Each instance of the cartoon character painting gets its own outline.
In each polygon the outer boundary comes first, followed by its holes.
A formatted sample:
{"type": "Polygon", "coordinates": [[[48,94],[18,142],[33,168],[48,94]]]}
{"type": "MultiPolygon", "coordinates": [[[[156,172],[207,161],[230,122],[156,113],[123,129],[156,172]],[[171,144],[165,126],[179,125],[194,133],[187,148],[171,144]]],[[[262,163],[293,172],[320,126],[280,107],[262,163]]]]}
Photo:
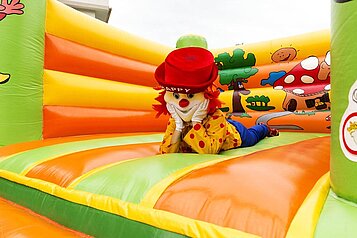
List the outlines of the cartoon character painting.
{"type": "Polygon", "coordinates": [[[284,90],[287,94],[283,104],[283,108],[287,111],[294,111],[304,107],[312,108],[316,110],[321,110],[330,109],[330,99],[329,95],[330,87],[330,52],[327,52],[324,61],[320,63],[318,58],[314,56],[310,56],[302,61],[282,77],[274,82],[274,89],[279,90],[284,90]]]}
{"type": "Polygon", "coordinates": [[[348,133],[349,132],[355,143],[357,146],[357,121],[350,121],[350,124],[348,128],[347,129],[348,133]]]}
{"type": "Polygon", "coordinates": [[[158,115],[164,113],[168,113],[172,116],[169,120],[163,140],[160,147],[160,153],[193,152],[204,154],[215,154],[221,151],[239,147],[252,146],[265,137],[278,135],[278,131],[269,127],[264,124],[257,125],[247,129],[240,123],[230,119],[226,119],[222,111],[218,109],[222,104],[218,99],[219,91],[214,88],[213,83],[216,79],[218,74],[218,70],[211,52],[205,49],[197,47],[188,47],[175,50],[170,53],[162,64],[156,69],[155,78],[161,86],[163,90],[160,95],[156,100],[161,103],[158,105],[154,105],[154,109],[158,111],[158,115]]]}
{"type": "Polygon", "coordinates": [[[277,50],[273,53],[270,54],[272,54],[271,57],[272,61],[276,63],[287,62],[291,61],[295,59],[297,55],[297,51],[295,48],[291,47],[284,47],[277,50]]]}
{"type": "Polygon", "coordinates": [[[340,121],[340,131],[339,135],[340,139],[340,145],[343,152],[347,158],[357,163],[357,81],[356,81],[352,86],[349,91],[348,98],[348,105],[344,112],[344,113],[340,121]]]}
{"type": "Polygon", "coordinates": [[[248,104],[246,107],[256,111],[267,111],[275,109],[275,107],[273,106],[269,106],[270,99],[268,96],[262,95],[260,96],[256,95],[253,97],[254,96],[250,96],[245,100],[248,104]]]}
{"type": "Polygon", "coordinates": [[[2,21],[6,16],[14,14],[17,15],[21,15],[25,12],[23,12],[24,4],[20,3],[20,0],[10,0],[10,3],[8,3],[8,0],[1,0],[0,7],[0,21],[2,21]]]}
{"type": "Polygon", "coordinates": [[[215,59],[216,64],[218,65],[219,71],[219,83],[222,85],[228,85],[228,90],[234,90],[233,94],[232,105],[232,110],[233,114],[238,114],[245,113],[245,110],[243,106],[241,101],[242,99],[241,95],[247,95],[251,92],[243,86],[248,82],[248,78],[254,75],[258,72],[258,68],[254,68],[256,61],[255,55],[249,52],[245,58],[245,53],[242,49],[236,48],[233,52],[232,56],[227,52],[219,54],[215,59]]]}

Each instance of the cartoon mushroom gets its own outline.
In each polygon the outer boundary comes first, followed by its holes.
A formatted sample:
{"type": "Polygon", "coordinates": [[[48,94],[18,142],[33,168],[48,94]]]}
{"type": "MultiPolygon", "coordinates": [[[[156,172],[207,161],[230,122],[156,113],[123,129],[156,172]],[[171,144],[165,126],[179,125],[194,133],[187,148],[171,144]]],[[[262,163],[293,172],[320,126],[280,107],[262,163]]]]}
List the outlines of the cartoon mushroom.
{"type": "Polygon", "coordinates": [[[325,60],[319,65],[319,60],[316,56],[311,56],[303,60],[285,75],[274,83],[274,89],[286,91],[287,95],[283,104],[284,109],[290,111],[294,111],[298,108],[302,107],[300,104],[306,104],[307,100],[315,100],[316,98],[320,98],[330,90],[330,54],[329,51],[326,55],[325,60]]]}

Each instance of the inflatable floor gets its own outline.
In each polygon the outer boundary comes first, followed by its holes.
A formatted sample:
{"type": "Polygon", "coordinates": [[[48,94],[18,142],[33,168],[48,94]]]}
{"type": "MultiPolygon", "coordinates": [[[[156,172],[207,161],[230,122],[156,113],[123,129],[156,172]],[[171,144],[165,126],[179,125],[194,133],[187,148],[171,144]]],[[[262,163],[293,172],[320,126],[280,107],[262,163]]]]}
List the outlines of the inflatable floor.
{"type": "MultiPolygon", "coordinates": [[[[331,190],[330,180],[337,178],[340,171],[330,179],[331,118],[330,35],[328,31],[323,31],[258,43],[211,50],[220,69],[215,84],[221,92],[220,98],[224,103],[221,110],[232,118],[250,126],[263,122],[280,130],[280,136],[265,139],[253,147],[228,150],[216,155],[183,153],[157,154],[168,120],[167,116],[156,117],[152,107],[159,92],[153,88],[157,86],[154,76],[155,69],[173,49],[138,37],[86,16],[54,0],[11,0],[0,5],[0,31],[2,35],[0,49],[4,56],[0,58],[0,149],[0,210],[0,237],[9,237],[236,237],[354,237],[357,212],[353,199],[345,200],[338,189],[331,190]],[[347,229],[341,225],[342,221],[352,225],[347,229]]],[[[354,136],[354,120],[357,116],[352,113],[347,119],[345,131],[354,136]]],[[[353,138],[347,140],[346,145],[354,150],[353,138]]],[[[336,3],[336,8],[348,3],[336,3]]]]}

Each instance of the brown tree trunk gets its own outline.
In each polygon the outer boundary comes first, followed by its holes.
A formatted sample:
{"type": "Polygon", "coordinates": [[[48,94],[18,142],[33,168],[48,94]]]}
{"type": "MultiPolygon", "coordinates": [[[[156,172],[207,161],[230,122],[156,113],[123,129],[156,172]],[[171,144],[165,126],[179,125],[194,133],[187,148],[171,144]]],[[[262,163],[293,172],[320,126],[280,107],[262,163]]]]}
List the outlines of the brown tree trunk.
{"type": "Polygon", "coordinates": [[[232,101],[233,107],[233,113],[245,113],[245,111],[242,105],[241,100],[240,92],[236,90],[234,90],[233,95],[233,103],[232,101]]]}

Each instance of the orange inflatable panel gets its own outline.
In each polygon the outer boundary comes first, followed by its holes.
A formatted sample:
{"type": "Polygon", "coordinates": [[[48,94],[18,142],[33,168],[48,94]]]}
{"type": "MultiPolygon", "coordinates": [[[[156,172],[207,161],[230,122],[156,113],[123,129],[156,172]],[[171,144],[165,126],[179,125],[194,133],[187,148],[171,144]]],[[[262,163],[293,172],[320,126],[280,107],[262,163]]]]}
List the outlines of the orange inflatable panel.
{"type": "Polygon", "coordinates": [[[322,137],[258,152],[219,163],[190,173],[181,178],[168,187],[156,204],[155,208],[171,212],[195,219],[208,222],[258,235],[267,238],[284,238],[293,218],[306,197],[319,178],[329,171],[329,155],[330,137],[322,137]]]}
{"type": "Polygon", "coordinates": [[[42,216],[37,214],[26,208],[22,207],[4,199],[0,198],[0,209],[1,213],[0,220],[0,237],[42,237],[61,238],[65,237],[69,238],[82,237],[92,237],[82,233],[66,228],[42,216]]]}
{"type": "Polygon", "coordinates": [[[90,171],[99,167],[118,162],[132,159],[153,156],[157,154],[159,150],[159,143],[146,143],[144,144],[134,144],[115,146],[101,148],[78,152],[62,156],[42,163],[36,166],[25,175],[28,177],[35,178],[50,182],[61,186],[66,187],[77,178],[90,171]]]}
{"type": "Polygon", "coordinates": [[[168,118],[164,116],[160,116],[159,118],[155,118],[156,112],[152,111],[136,111],[111,109],[89,108],[76,107],[54,106],[44,106],[43,110],[44,118],[44,122],[43,137],[46,138],[90,134],[115,133],[142,132],[161,132],[165,131],[168,118]]]}
{"type": "Polygon", "coordinates": [[[156,66],[136,61],[105,52],[73,42],[47,34],[45,35],[45,69],[53,70],[75,74],[117,81],[139,85],[150,86],[157,86],[157,83],[154,78],[154,73],[156,66]]]}

